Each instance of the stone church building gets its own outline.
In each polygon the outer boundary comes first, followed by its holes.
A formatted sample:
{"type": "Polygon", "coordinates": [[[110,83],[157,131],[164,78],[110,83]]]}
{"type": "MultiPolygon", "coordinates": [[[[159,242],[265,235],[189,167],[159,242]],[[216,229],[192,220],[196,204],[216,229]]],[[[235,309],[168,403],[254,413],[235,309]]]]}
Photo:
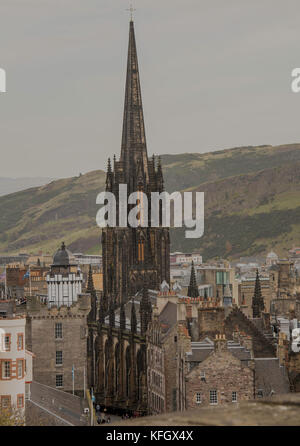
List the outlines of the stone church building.
{"type": "MultiPolygon", "coordinates": [[[[132,19],[130,23],[123,129],[120,160],[113,159],[113,167],[109,158],[106,182],[106,191],[114,193],[117,206],[116,227],[106,227],[102,231],[103,279],[103,295],[100,301],[99,312],[95,320],[89,323],[88,359],[90,384],[93,388],[97,403],[105,407],[129,411],[137,411],[141,414],[147,413],[150,405],[154,412],[163,411],[165,406],[164,397],[163,368],[159,358],[163,358],[159,337],[159,324],[152,323],[152,308],[155,304],[150,291],[157,290],[162,282],[170,282],[170,248],[169,229],[165,227],[149,227],[151,219],[150,198],[151,192],[162,192],[164,188],[163,176],[160,160],[156,164],[154,156],[148,159],[134,26],[132,19]],[[142,222],[135,228],[122,226],[118,212],[120,199],[119,184],[126,185],[128,196],[133,192],[143,192],[148,198],[148,227],[144,227],[142,222]],[[155,370],[151,370],[151,377],[147,376],[147,359],[154,353],[158,359],[155,370]]],[[[126,205],[127,216],[133,205],[126,205]]]]}

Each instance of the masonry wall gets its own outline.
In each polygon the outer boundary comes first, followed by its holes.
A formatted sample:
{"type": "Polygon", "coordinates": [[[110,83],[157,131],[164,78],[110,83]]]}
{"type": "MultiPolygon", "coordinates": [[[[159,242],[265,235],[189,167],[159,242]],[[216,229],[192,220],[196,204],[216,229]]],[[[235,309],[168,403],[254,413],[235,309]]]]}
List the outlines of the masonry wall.
{"type": "Polygon", "coordinates": [[[256,327],[251,320],[246,317],[239,309],[235,308],[231,312],[225,321],[225,332],[227,339],[233,339],[233,334],[236,329],[249,335],[252,337],[252,341],[254,356],[256,358],[261,358],[276,357],[276,352],[275,347],[264,336],[256,327]]]}
{"type": "Polygon", "coordinates": [[[218,398],[218,405],[222,405],[228,403],[232,404],[232,392],[237,392],[237,402],[241,401],[253,399],[254,391],[254,375],[253,370],[248,367],[242,367],[241,362],[237,359],[228,351],[218,353],[213,352],[207,359],[197,366],[187,375],[186,390],[186,401],[187,409],[192,409],[201,408],[205,406],[210,406],[210,390],[216,390],[218,398]],[[197,403],[197,393],[201,393],[201,403],[197,403]],[[205,373],[205,379],[201,379],[200,371],[205,373]]]}
{"type": "Polygon", "coordinates": [[[298,301],[294,298],[279,298],[272,300],[271,306],[272,312],[274,314],[281,315],[279,316],[290,318],[299,317],[299,301],[298,301]]]}
{"type": "Polygon", "coordinates": [[[217,307],[213,308],[207,308],[199,309],[198,312],[199,340],[207,336],[214,338],[216,333],[223,333],[224,327],[224,323],[225,315],[224,308],[217,307]]]}
{"type": "Polygon", "coordinates": [[[85,368],[87,364],[87,316],[90,310],[90,297],[82,294],[78,302],[69,308],[65,307],[58,309],[54,307],[50,310],[38,305],[29,305],[29,311],[27,317],[28,322],[27,327],[28,334],[27,345],[35,355],[33,362],[33,379],[39,383],[47,385],[52,387],[56,387],[56,375],[63,375],[63,385],[60,389],[66,391],[72,391],[72,367],[74,364],[74,376],[75,392],[82,393],[84,386],[84,372],[87,376],[85,368]],[[58,340],[55,336],[55,327],[56,323],[62,323],[62,338],[58,340]],[[62,351],[62,365],[56,365],[56,351],[62,351]]]}
{"type": "Polygon", "coordinates": [[[166,409],[167,412],[185,409],[185,378],[186,370],[185,353],[191,350],[190,339],[188,335],[187,336],[180,332],[177,323],[170,331],[167,336],[163,340],[164,359],[165,369],[165,387],[166,409]]]}
{"type": "Polygon", "coordinates": [[[292,390],[295,392],[300,392],[300,353],[292,352],[291,352],[289,356],[288,369],[289,374],[290,382],[292,386],[292,390]]]}

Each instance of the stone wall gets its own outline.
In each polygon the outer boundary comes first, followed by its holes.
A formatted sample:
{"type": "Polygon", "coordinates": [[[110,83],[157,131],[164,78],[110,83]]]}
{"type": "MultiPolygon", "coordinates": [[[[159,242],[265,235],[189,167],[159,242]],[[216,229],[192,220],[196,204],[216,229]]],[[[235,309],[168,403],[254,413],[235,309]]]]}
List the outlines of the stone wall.
{"type": "Polygon", "coordinates": [[[221,307],[209,307],[205,308],[199,308],[198,313],[199,338],[199,340],[207,336],[214,338],[217,333],[223,333],[224,329],[225,310],[221,307]]]}
{"type": "Polygon", "coordinates": [[[200,408],[197,410],[189,410],[183,413],[182,412],[162,414],[156,417],[142,417],[117,423],[121,426],[180,426],[275,426],[300,426],[300,394],[289,394],[287,395],[279,395],[266,399],[251,401],[247,401],[236,404],[232,404],[200,408]]]}
{"type": "MultiPolygon", "coordinates": [[[[186,401],[187,409],[193,409],[210,405],[210,390],[217,390],[217,405],[230,404],[237,404],[232,402],[232,393],[236,392],[238,402],[252,399],[254,395],[254,375],[253,370],[249,367],[243,367],[240,360],[236,358],[225,347],[216,349],[211,355],[200,364],[191,370],[186,379],[186,401]],[[197,400],[197,393],[198,395],[198,403],[197,400]]],[[[225,346],[227,341],[225,339],[225,346]]]]}
{"type": "Polygon", "coordinates": [[[163,339],[164,360],[165,366],[165,388],[166,410],[168,412],[176,410],[185,410],[185,378],[186,370],[185,353],[191,350],[190,338],[186,328],[177,323],[168,333],[163,339]]]}
{"type": "Polygon", "coordinates": [[[33,382],[31,385],[31,398],[32,404],[29,404],[28,409],[26,404],[26,420],[28,425],[38,425],[37,415],[41,417],[41,425],[86,425],[87,420],[83,413],[83,408],[89,406],[82,399],[75,395],[46,386],[37,382],[33,382]]]}
{"type": "Polygon", "coordinates": [[[225,321],[225,332],[227,339],[232,339],[234,331],[238,330],[251,336],[252,340],[253,350],[255,358],[260,358],[276,357],[276,352],[275,348],[270,342],[263,334],[254,324],[251,320],[246,317],[238,308],[234,308],[228,316],[225,321]]]}
{"type": "Polygon", "coordinates": [[[84,372],[87,362],[87,316],[90,310],[90,295],[79,295],[78,301],[69,308],[65,307],[48,309],[46,305],[35,303],[29,303],[27,318],[26,348],[34,353],[33,368],[34,380],[43,384],[56,387],[56,375],[63,375],[63,383],[62,390],[68,391],[72,391],[73,386],[72,377],[72,370],[73,364],[75,372],[74,376],[75,392],[82,393],[84,386],[84,372]],[[62,323],[62,339],[56,339],[55,334],[55,327],[56,323],[62,323]],[[62,365],[56,365],[56,351],[62,351],[62,365]]]}

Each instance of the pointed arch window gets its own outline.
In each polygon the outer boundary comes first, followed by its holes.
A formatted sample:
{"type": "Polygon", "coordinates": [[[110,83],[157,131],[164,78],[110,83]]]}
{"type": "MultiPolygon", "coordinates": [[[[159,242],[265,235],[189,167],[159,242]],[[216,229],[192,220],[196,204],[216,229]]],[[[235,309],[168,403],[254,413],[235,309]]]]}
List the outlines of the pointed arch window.
{"type": "Polygon", "coordinates": [[[144,250],[145,246],[144,246],[145,244],[143,239],[140,239],[138,242],[138,260],[139,262],[143,262],[144,260],[144,250]]]}

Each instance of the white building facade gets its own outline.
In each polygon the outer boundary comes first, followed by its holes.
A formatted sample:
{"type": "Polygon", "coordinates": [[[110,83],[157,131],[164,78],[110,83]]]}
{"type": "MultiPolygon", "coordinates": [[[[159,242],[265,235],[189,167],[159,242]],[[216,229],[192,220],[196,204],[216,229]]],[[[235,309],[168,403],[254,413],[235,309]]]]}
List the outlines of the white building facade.
{"type": "Polygon", "coordinates": [[[47,275],[46,278],[48,289],[48,296],[47,298],[49,307],[55,306],[59,307],[63,305],[69,307],[74,303],[77,302],[78,295],[81,294],[82,290],[83,275],[73,255],[66,247],[64,243],[62,243],[61,247],[55,254],[53,258],[53,263],[50,271],[47,275]]]}
{"type": "Polygon", "coordinates": [[[25,404],[26,394],[30,393],[28,387],[32,378],[32,355],[25,351],[25,326],[26,320],[25,316],[17,316],[13,315],[4,318],[0,318],[0,368],[1,372],[0,377],[0,405],[1,409],[16,409],[18,415],[24,417],[25,413],[25,404]],[[30,372],[26,378],[26,370],[30,372]]]}
{"type": "Polygon", "coordinates": [[[69,273],[65,275],[59,273],[52,276],[49,274],[47,274],[48,294],[48,301],[49,307],[55,305],[59,307],[63,305],[70,307],[73,303],[77,301],[77,296],[82,293],[82,288],[83,276],[79,269],[76,273],[69,273]]]}

